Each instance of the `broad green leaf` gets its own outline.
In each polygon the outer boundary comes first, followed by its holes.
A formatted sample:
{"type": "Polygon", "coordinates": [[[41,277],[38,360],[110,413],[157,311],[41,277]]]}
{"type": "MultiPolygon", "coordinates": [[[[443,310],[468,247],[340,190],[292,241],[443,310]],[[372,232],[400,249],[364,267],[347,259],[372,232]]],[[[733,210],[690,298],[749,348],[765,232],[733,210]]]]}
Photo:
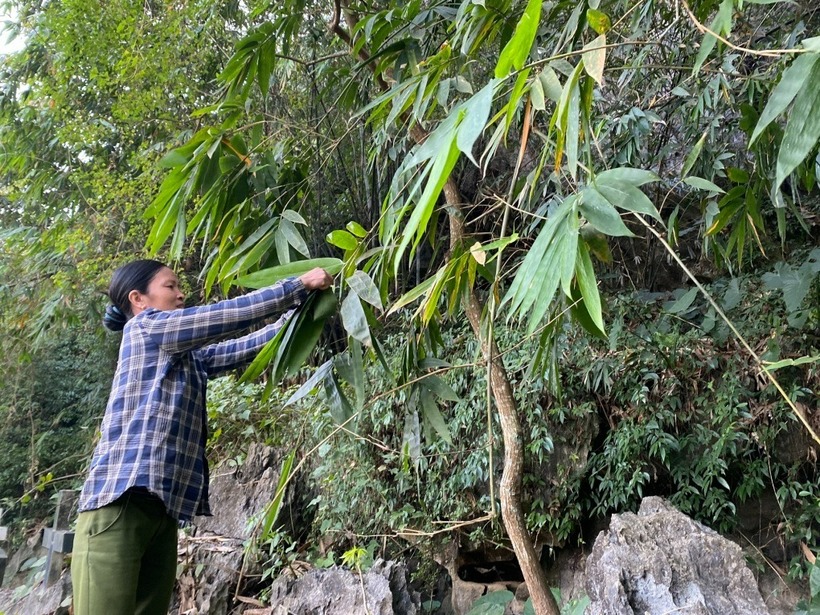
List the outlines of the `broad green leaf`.
{"type": "Polygon", "coordinates": [[[335,258],[319,258],[299,261],[261,270],[235,280],[234,285],[255,289],[263,288],[272,285],[285,278],[299,276],[317,267],[325,269],[331,275],[335,275],[341,271],[344,262],[339,259],[335,258]]]}
{"type": "Polygon", "coordinates": [[[351,289],[363,300],[383,311],[383,307],[379,290],[369,275],[363,271],[357,270],[345,280],[351,289]]]}
{"type": "Polygon", "coordinates": [[[599,85],[603,85],[603,72],[605,64],[606,52],[606,36],[601,33],[598,37],[583,47],[582,58],[585,70],[599,85]]]}
{"type": "Polygon", "coordinates": [[[695,176],[684,177],[682,182],[696,189],[719,193],[724,193],[725,191],[711,181],[695,176]]]}
{"type": "Polygon", "coordinates": [[[423,390],[419,394],[420,404],[422,409],[424,420],[429,423],[442,440],[452,445],[452,438],[445,419],[439,409],[436,400],[430,392],[423,390]]]}
{"type": "Polygon", "coordinates": [[[342,303],[341,310],[341,315],[343,326],[349,335],[364,345],[368,347],[372,346],[369,326],[365,312],[360,299],[355,292],[350,292],[345,298],[342,303]]]}
{"type": "Polygon", "coordinates": [[[324,396],[329,408],[331,416],[335,422],[339,425],[345,424],[349,429],[353,429],[350,419],[354,415],[354,411],[349,401],[342,390],[337,379],[331,371],[323,380],[324,388],[324,396]]]}
{"type": "Polygon", "coordinates": [[[596,178],[597,183],[603,182],[607,183],[611,181],[622,182],[636,186],[636,187],[659,180],[659,176],[655,172],[627,167],[619,167],[604,171],[598,174],[596,178]]]}
{"type": "Polygon", "coordinates": [[[533,108],[540,111],[544,111],[546,109],[545,100],[545,96],[540,76],[536,76],[530,83],[530,100],[533,108]]]}
{"type": "Polygon", "coordinates": [[[510,39],[505,46],[500,55],[495,70],[495,78],[506,78],[512,68],[519,70],[523,67],[528,57],[533,44],[539,23],[542,5],[542,0],[529,0],[528,4],[510,39]]]}
{"type": "Polygon", "coordinates": [[[693,287],[675,301],[670,303],[666,306],[664,306],[667,312],[674,314],[680,314],[689,310],[697,296],[699,292],[697,287],[693,287]]]}
{"type": "Polygon", "coordinates": [[[659,213],[651,201],[639,188],[625,182],[603,182],[599,179],[596,183],[596,187],[601,194],[611,203],[617,207],[626,211],[647,215],[652,217],[659,221],[662,221],[659,213]]]}
{"type": "Polygon", "coordinates": [[[616,209],[599,191],[592,187],[588,187],[581,193],[579,209],[589,223],[604,234],[612,236],[635,236],[632,232],[626,227],[616,209]]]}
{"type": "Polygon", "coordinates": [[[330,289],[313,293],[298,311],[296,316],[290,320],[294,323],[290,335],[286,334],[280,346],[274,359],[272,371],[272,377],[275,383],[288,376],[297,374],[313,351],[320,337],[327,319],[335,312],[337,304],[335,294],[330,289]]]}
{"type": "Polygon", "coordinates": [[[464,116],[459,125],[456,140],[457,147],[462,152],[477,166],[479,166],[472,154],[473,145],[484,129],[488,120],[492,103],[496,80],[492,80],[464,105],[464,116]]]}
{"type": "Polygon", "coordinates": [[[365,238],[367,235],[367,230],[355,221],[350,221],[346,226],[346,230],[358,238],[365,238]]]}
{"type": "Polygon", "coordinates": [[[280,214],[282,218],[286,219],[295,224],[307,225],[307,223],[301,215],[297,212],[289,209],[285,209],[280,214]]]}
{"type": "Polygon", "coordinates": [[[441,377],[434,375],[428,375],[419,381],[419,384],[441,399],[455,402],[462,401],[456,393],[441,377]]]}
{"type": "Polygon", "coordinates": [[[309,259],[310,256],[308,246],[292,222],[284,217],[280,221],[280,229],[289,244],[301,254],[309,259]]]}
{"type": "Polygon", "coordinates": [[[326,240],[329,243],[346,251],[355,250],[358,244],[358,241],[352,234],[345,230],[335,230],[327,235],[326,240]]]}
{"type": "Polygon", "coordinates": [[[295,317],[295,315],[283,328],[279,330],[275,336],[259,351],[254,359],[251,363],[245,370],[240,378],[239,382],[247,382],[255,379],[262,374],[273,358],[278,350],[286,331],[295,317]]]}
{"type": "Polygon", "coordinates": [[[578,254],[575,269],[579,289],[588,313],[596,326],[601,332],[605,331],[602,315],[602,309],[601,302],[591,258],[585,242],[581,241],[578,245],[578,254]]]}
{"type": "Polygon", "coordinates": [[[547,66],[539,73],[538,78],[542,86],[544,94],[550,99],[555,102],[560,101],[562,90],[562,86],[558,77],[554,70],[551,67],[547,66]]]}
{"type": "Polygon", "coordinates": [[[611,29],[611,21],[608,15],[600,11],[593,8],[587,10],[586,15],[587,21],[591,28],[598,34],[603,35],[611,29]]]}
{"type": "Polygon", "coordinates": [[[588,249],[591,255],[596,257],[601,262],[608,264],[612,262],[612,256],[606,236],[598,231],[590,225],[584,225],[580,230],[580,234],[588,249]]]}
{"type": "Polygon", "coordinates": [[[784,71],[780,80],[770,94],[766,105],[749,140],[750,148],[770,123],[777,117],[782,114],[801,89],[811,73],[813,67],[820,55],[816,53],[803,53],[795,58],[791,65],[784,71]]]}
{"type": "Polygon", "coordinates": [[[778,154],[773,192],[777,192],[783,182],[810,153],[815,147],[820,137],[820,63],[815,63],[809,76],[796,96],[783,136],[778,154]]]}
{"type": "Polygon", "coordinates": [[[506,607],[515,597],[513,593],[507,590],[493,591],[479,598],[472,604],[470,609],[466,615],[503,615],[506,607]]]}

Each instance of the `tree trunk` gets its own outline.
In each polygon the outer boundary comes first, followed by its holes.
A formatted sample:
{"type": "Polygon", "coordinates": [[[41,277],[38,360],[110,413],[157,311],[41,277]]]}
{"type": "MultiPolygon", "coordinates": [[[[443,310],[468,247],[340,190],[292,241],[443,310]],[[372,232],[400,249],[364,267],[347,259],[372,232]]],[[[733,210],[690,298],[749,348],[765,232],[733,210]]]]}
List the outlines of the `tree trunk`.
{"type": "MultiPolygon", "coordinates": [[[[527,528],[521,504],[521,494],[524,454],[522,433],[516,404],[511,385],[497,346],[494,340],[490,342],[482,336],[481,323],[482,308],[476,297],[472,290],[464,300],[463,306],[475,335],[481,344],[482,353],[485,359],[492,355],[489,375],[493,396],[500,419],[504,446],[504,460],[502,478],[499,486],[502,520],[520,566],[537,615],[560,615],[560,609],[551,592],[527,528]]],[[[460,195],[454,180],[450,177],[444,187],[445,198],[452,212],[449,216],[451,247],[461,243],[465,238],[460,195]]]]}

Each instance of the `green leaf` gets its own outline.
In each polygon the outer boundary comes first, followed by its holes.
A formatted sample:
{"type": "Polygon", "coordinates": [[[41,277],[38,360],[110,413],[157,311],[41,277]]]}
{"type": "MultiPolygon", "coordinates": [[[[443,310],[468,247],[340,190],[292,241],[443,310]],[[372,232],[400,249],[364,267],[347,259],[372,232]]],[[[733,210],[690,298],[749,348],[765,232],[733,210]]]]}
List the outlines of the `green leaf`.
{"type": "Polygon", "coordinates": [[[773,192],[778,191],[782,183],[809,154],[814,148],[820,138],[820,64],[815,63],[808,78],[796,96],[784,133],[778,154],[773,192]]]}
{"type": "Polygon", "coordinates": [[[507,590],[489,592],[479,598],[472,604],[470,609],[466,615],[503,615],[506,607],[514,598],[514,594],[507,590]]]}
{"type": "MultiPolygon", "coordinates": [[[[715,17],[709,27],[710,31],[720,35],[726,35],[730,32],[732,23],[731,19],[734,6],[734,0],[722,0],[721,4],[715,17]]],[[[712,33],[706,33],[702,42],[693,67],[693,75],[697,75],[706,59],[714,48],[717,42],[717,38],[712,33]]]]}
{"type": "Polygon", "coordinates": [[[600,11],[593,8],[587,9],[586,15],[587,21],[591,28],[598,34],[603,35],[611,29],[611,21],[608,15],[600,11]]]}
{"type": "Polygon", "coordinates": [[[308,246],[292,222],[286,218],[282,217],[279,228],[290,245],[299,252],[299,253],[308,258],[310,257],[308,246]]]}
{"type": "Polygon", "coordinates": [[[705,143],[710,128],[707,127],[700,138],[685,159],[681,173],[682,176],[687,176],[699,157],[705,143]]]}
{"type": "Polygon", "coordinates": [[[297,277],[317,267],[325,269],[331,275],[335,275],[340,272],[344,262],[336,258],[318,258],[299,261],[261,270],[234,280],[234,285],[255,289],[263,288],[272,285],[281,280],[290,277],[297,277]]]}
{"type": "Polygon", "coordinates": [[[556,103],[560,100],[562,91],[563,88],[557,75],[551,67],[547,66],[539,73],[538,78],[542,86],[544,94],[550,99],[556,103]]]}
{"type": "Polygon", "coordinates": [[[625,225],[616,209],[599,191],[592,187],[587,187],[580,195],[580,201],[579,210],[589,223],[604,234],[612,236],[625,236],[630,237],[634,235],[625,225]]]}
{"type": "Polygon", "coordinates": [[[683,183],[700,190],[704,190],[717,193],[724,193],[725,191],[710,181],[696,176],[691,176],[683,178],[683,183]]]}
{"type": "Polygon", "coordinates": [[[457,402],[461,400],[455,391],[440,377],[435,375],[427,375],[419,381],[419,384],[427,389],[439,398],[448,401],[457,402]]]}
{"type": "Polygon", "coordinates": [[[350,221],[346,226],[346,230],[358,238],[365,238],[367,235],[367,230],[355,221],[350,221]]]}
{"type": "Polygon", "coordinates": [[[368,347],[372,346],[370,331],[365,312],[360,299],[355,292],[350,292],[345,298],[342,303],[341,310],[341,315],[343,326],[349,335],[364,345],[368,347]]]}
{"type": "Polygon", "coordinates": [[[613,205],[626,211],[648,215],[661,222],[661,216],[649,198],[638,188],[633,185],[624,182],[610,181],[604,181],[599,177],[595,184],[595,188],[613,205]]]}
{"type": "Polygon", "coordinates": [[[335,230],[327,235],[326,240],[329,243],[346,251],[355,250],[358,245],[358,241],[352,234],[345,230],[335,230]]]}
{"type": "Polygon", "coordinates": [[[580,103],[581,95],[580,88],[577,83],[572,89],[568,100],[565,131],[566,139],[565,143],[568,169],[572,178],[575,179],[577,174],[577,162],[580,131],[580,103]]]}
{"type": "Polygon", "coordinates": [[[275,523],[278,517],[287,484],[291,477],[291,472],[295,457],[296,451],[292,451],[284,460],[280,471],[280,475],[273,500],[267,506],[263,515],[260,539],[265,540],[270,539],[273,533],[275,523]]]}
{"type": "Polygon", "coordinates": [[[322,364],[305,382],[302,386],[287,399],[284,406],[289,406],[299,401],[314,391],[330,372],[333,366],[333,360],[331,359],[322,364]]]}
{"type": "Polygon", "coordinates": [[[605,183],[624,183],[638,187],[653,182],[661,180],[655,172],[627,167],[618,167],[599,173],[596,178],[596,184],[605,183]]]}
{"type": "Polygon", "coordinates": [[[519,70],[523,67],[528,57],[534,41],[540,19],[542,0],[529,0],[528,4],[510,39],[505,46],[500,55],[495,70],[495,78],[506,78],[512,68],[519,70]]]}
{"type": "Polygon", "coordinates": [[[605,64],[606,52],[606,36],[601,33],[598,37],[583,47],[582,56],[584,67],[586,71],[599,85],[603,85],[603,72],[605,64]]]}
{"type": "Polygon", "coordinates": [[[383,306],[379,290],[369,275],[363,271],[357,270],[345,280],[351,289],[363,300],[383,311],[383,306]]]}
{"type": "Polygon", "coordinates": [[[459,150],[465,154],[475,165],[479,166],[472,153],[473,145],[486,126],[489,116],[493,98],[493,94],[497,81],[493,79],[463,106],[464,116],[459,124],[456,139],[456,144],[459,150]]]}
{"type": "Polygon", "coordinates": [[[442,189],[454,167],[459,155],[459,150],[455,143],[455,135],[451,134],[447,147],[443,147],[432,161],[432,166],[423,193],[414,207],[410,218],[402,232],[402,237],[395,254],[395,269],[397,273],[401,263],[401,257],[412,240],[414,249],[417,246],[426,229],[437,199],[442,189]]]}
{"type": "Polygon", "coordinates": [[[765,362],[764,369],[768,371],[773,371],[785,367],[789,367],[812,363],[820,362],[820,355],[816,356],[808,356],[795,359],[786,359],[775,362],[765,362]]]}
{"type": "Polygon", "coordinates": [[[672,304],[665,307],[666,311],[673,314],[680,314],[689,310],[694,302],[698,294],[698,287],[693,287],[675,301],[670,303],[672,304]]]}
{"type": "Polygon", "coordinates": [[[536,76],[530,83],[530,87],[529,91],[530,95],[530,100],[533,108],[540,111],[544,111],[546,109],[545,100],[545,96],[540,76],[536,76]]]}
{"type": "Polygon", "coordinates": [[[590,316],[595,325],[601,332],[605,331],[602,315],[602,309],[601,302],[591,258],[585,242],[581,241],[578,246],[578,252],[576,266],[575,264],[576,277],[583,301],[590,316]]]}
{"type": "Polygon", "coordinates": [[[777,117],[782,114],[801,89],[808,78],[820,54],[814,53],[803,53],[796,58],[788,68],[784,71],[780,80],[770,94],[766,105],[749,140],[750,148],[770,123],[777,117]]]}
{"type": "Polygon", "coordinates": [[[452,446],[452,439],[450,431],[444,418],[438,407],[433,395],[428,391],[421,390],[419,394],[423,416],[424,420],[428,422],[439,436],[443,440],[452,446]]]}

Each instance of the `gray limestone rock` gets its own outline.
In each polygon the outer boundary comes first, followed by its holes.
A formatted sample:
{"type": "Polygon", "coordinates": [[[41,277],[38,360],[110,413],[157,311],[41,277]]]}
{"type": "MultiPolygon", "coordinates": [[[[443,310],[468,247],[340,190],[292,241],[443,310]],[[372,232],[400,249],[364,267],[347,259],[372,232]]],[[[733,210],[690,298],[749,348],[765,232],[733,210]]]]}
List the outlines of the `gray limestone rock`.
{"type": "Polygon", "coordinates": [[[408,589],[406,568],[402,564],[377,560],[373,567],[363,575],[341,568],[315,569],[296,579],[288,576],[281,577],[274,582],[271,592],[271,615],[350,615],[366,613],[373,615],[417,615],[420,611],[420,597],[408,589]]]}
{"type": "Polygon", "coordinates": [[[680,512],[659,497],[648,497],[643,500],[638,514],[626,513],[613,516],[609,528],[598,535],[586,565],[586,586],[591,602],[585,615],[660,615],[664,613],[687,615],[770,615],[760,594],[755,578],[747,567],[740,547],[680,512]]]}

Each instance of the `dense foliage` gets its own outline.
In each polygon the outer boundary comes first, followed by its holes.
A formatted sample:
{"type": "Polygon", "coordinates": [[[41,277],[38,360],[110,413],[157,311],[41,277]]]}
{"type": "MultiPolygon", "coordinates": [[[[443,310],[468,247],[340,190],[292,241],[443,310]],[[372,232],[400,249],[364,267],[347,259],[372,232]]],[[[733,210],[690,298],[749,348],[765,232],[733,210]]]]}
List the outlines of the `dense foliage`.
{"type": "MultiPolygon", "coordinates": [[[[817,454],[818,256],[820,101],[820,9],[811,2],[704,0],[688,3],[510,0],[396,3],[202,0],[180,3],[8,1],[18,12],[27,48],[5,59],[0,74],[0,251],[3,354],[3,405],[14,447],[42,436],[43,450],[3,479],[41,485],[51,447],[63,436],[30,419],[38,394],[27,375],[65,346],[88,348],[88,363],[101,362],[87,325],[99,317],[99,292],[113,266],[145,250],[165,256],[187,273],[193,300],[263,285],[319,263],[337,274],[338,318],[331,297],[318,298],[266,349],[238,384],[215,389],[211,446],[216,455],[237,456],[248,436],[301,444],[312,456],[312,477],[321,487],[313,505],[322,541],[331,530],[349,537],[440,527],[436,522],[484,519],[473,527],[495,540],[503,527],[521,561],[534,541],[558,545],[583,537],[585,520],[634,507],[646,493],[664,493],[685,512],[729,532],[737,504],[772,492],[782,510],[784,541],[814,545],[818,533],[817,454]],[[322,421],[294,422],[274,387],[281,380],[302,385],[295,394],[322,421]],[[332,323],[309,362],[318,369],[299,372],[326,322],[332,323]],[[267,372],[266,387],[248,384],[267,372]]],[[[64,370],[70,419],[89,426],[100,411],[99,394],[64,370]]],[[[541,612],[555,612],[538,570],[523,570],[541,612]]],[[[40,413],[47,423],[65,408],[40,413]]]]}

